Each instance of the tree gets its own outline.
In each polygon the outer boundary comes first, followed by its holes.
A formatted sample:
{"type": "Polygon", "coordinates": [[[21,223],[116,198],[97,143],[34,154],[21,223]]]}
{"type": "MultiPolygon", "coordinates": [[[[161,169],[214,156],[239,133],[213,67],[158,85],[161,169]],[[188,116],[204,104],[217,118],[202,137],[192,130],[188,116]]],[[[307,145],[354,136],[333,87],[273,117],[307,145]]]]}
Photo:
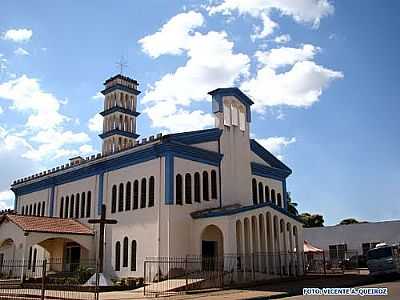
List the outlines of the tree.
{"type": "Polygon", "coordinates": [[[341,225],[356,224],[360,223],[359,221],[353,218],[346,218],[348,219],[344,219],[338,224],[341,225]]]}
{"type": "Polygon", "coordinates": [[[296,216],[298,216],[299,212],[298,214],[297,206],[298,204],[294,202],[292,202],[291,196],[290,192],[287,192],[287,204],[288,212],[293,215],[296,216]]]}
{"type": "Polygon", "coordinates": [[[315,227],[323,227],[324,221],[323,216],[318,214],[314,214],[312,215],[309,213],[302,213],[304,214],[300,214],[299,217],[304,224],[304,227],[308,228],[315,227]]]}

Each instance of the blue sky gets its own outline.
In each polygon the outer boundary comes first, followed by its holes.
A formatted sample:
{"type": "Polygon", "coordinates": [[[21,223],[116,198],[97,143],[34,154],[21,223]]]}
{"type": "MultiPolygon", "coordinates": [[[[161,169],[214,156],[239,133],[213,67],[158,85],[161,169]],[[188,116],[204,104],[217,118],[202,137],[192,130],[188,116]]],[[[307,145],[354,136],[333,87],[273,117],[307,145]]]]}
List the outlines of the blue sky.
{"type": "Polygon", "coordinates": [[[400,122],[397,114],[400,110],[398,72],[400,64],[398,32],[400,21],[397,15],[400,5],[394,2],[384,6],[378,1],[279,0],[247,1],[228,0],[214,1],[123,1],[116,5],[108,1],[82,1],[78,4],[70,1],[12,1],[4,0],[0,20],[0,207],[11,206],[12,193],[8,191],[11,180],[66,162],[68,158],[78,153],[91,154],[100,150],[100,140],[97,136],[101,119],[96,114],[102,109],[102,99],[97,95],[105,79],[117,73],[116,63],[123,55],[129,64],[125,72],[139,81],[141,93],[139,109],[142,113],[138,120],[138,133],[145,136],[161,132],[171,132],[205,128],[212,126],[211,107],[207,91],[224,86],[238,86],[256,102],[253,108],[252,135],[293,169],[293,174],[288,181],[288,188],[300,211],[324,214],[326,224],[335,224],[347,216],[369,221],[396,219],[400,218],[399,192],[400,172],[398,155],[400,122]]]}

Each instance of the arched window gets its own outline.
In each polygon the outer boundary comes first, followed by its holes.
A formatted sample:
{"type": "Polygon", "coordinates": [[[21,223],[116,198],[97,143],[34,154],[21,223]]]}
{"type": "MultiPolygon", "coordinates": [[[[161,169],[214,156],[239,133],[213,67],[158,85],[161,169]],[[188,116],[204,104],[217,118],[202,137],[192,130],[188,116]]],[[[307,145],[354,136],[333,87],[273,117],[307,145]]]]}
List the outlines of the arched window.
{"type": "Polygon", "coordinates": [[[39,201],[37,209],[37,216],[40,216],[41,210],[41,204],[39,201]]]}
{"type": "Polygon", "coordinates": [[[264,203],[264,188],[262,183],[260,181],[258,184],[259,201],[260,203],[264,203]]]}
{"type": "Polygon", "coordinates": [[[37,212],[37,207],[36,202],[33,207],[33,215],[36,216],[37,212]]]}
{"type": "Polygon", "coordinates": [[[197,171],[194,175],[194,201],[196,202],[200,202],[201,197],[200,182],[200,175],[197,171]]]}
{"type": "Polygon", "coordinates": [[[252,190],[253,204],[258,204],[257,195],[257,183],[256,179],[253,178],[252,181],[252,190]]]}
{"type": "Polygon", "coordinates": [[[68,218],[69,214],[69,196],[66,196],[65,203],[64,218],[68,218]]]}
{"type": "Polygon", "coordinates": [[[265,189],[265,200],[266,202],[270,202],[270,193],[269,188],[266,184],[265,189]]]}
{"type": "Polygon", "coordinates": [[[79,218],[80,201],[80,194],[76,194],[76,198],[75,211],[75,218],[79,218]]]}
{"type": "Polygon", "coordinates": [[[118,202],[118,210],[119,212],[123,211],[124,205],[124,188],[123,183],[120,183],[119,187],[118,202]]]}
{"type": "Polygon", "coordinates": [[[45,216],[45,205],[46,207],[45,202],[44,200],[42,203],[42,210],[41,215],[44,216],[45,216]]]}
{"type": "Polygon", "coordinates": [[[33,208],[32,204],[30,204],[29,209],[29,216],[33,215],[32,214],[32,210],[33,208]]]}
{"type": "Polygon", "coordinates": [[[192,204],[192,185],[191,176],[188,172],[185,176],[185,203],[188,204],[192,204]]]}
{"type": "Polygon", "coordinates": [[[115,271],[120,271],[120,264],[121,246],[119,241],[117,241],[115,245],[115,271]]]}
{"type": "Polygon", "coordinates": [[[25,208],[23,205],[22,208],[21,215],[24,215],[25,213],[25,208]]]}
{"type": "Polygon", "coordinates": [[[128,242],[128,237],[125,237],[123,241],[123,265],[121,266],[126,267],[128,267],[128,245],[129,247],[128,242]]]}
{"type": "Polygon", "coordinates": [[[146,198],[147,194],[146,189],[146,178],[142,178],[141,183],[141,195],[140,204],[140,208],[145,208],[146,206],[146,198]]]}
{"type": "Polygon", "coordinates": [[[136,264],[137,248],[137,244],[135,240],[133,240],[131,244],[131,271],[136,271],[136,264]]]}
{"type": "Polygon", "coordinates": [[[59,216],[61,218],[63,217],[64,203],[64,197],[61,197],[60,205],[59,216]]]}
{"type": "Polygon", "coordinates": [[[74,214],[74,195],[71,195],[70,204],[70,212],[69,217],[72,218],[73,218],[74,214]]]}
{"type": "Polygon", "coordinates": [[[85,192],[82,193],[81,202],[81,206],[80,217],[83,218],[85,217],[85,212],[86,200],[86,196],[85,192]]]}
{"type": "Polygon", "coordinates": [[[116,185],[113,185],[112,189],[111,204],[111,213],[115,213],[116,211],[116,203],[117,193],[117,189],[116,185]]]}
{"type": "Polygon", "coordinates": [[[217,199],[217,175],[215,170],[212,170],[211,173],[211,198],[213,199],[217,199]]]}
{"type": "Polygon", "coordinates": [[[183,196],[182,187],[183,189],[182,180],[182,175],[178,174],[176,176],[176,192],[175,190],[176,196],[175,195],[176,200],[176,204],[181,205],[183,204],[183,196]]]}
{"type": "Polygon", "coordinates": [[[135,180],[133,186],[133,209],[138,209],[139,193],[139,184],[138,180],[135,180]]]}
{"type": "Polygon", "coordinates": [[[155,191],[155,181],[154,176],[151,176],[149,180],[149,202],[148,206],[151,207],[155,206],[154,205],[155,191]]]}
{"type": "Polygon", "coordinates": [[[86,212],[86,216],[88,219],[91,215],[91,191],[88,191],[87,194],[86,212]]]}
{"type": "Polygon", "coordinates": [[[203,200],[205,201],[209,201],[209,189],[208,172],[206,171],[204,171],[202,175],[203,185],[203,200]]]}
{"type": "Polygon", "coordinates": [[[282,198],[280,193],[277,193],[277,203],[279,204],[276,204],[280,207],[284,207],[282,205],[282,198]]]}
{"type": "Polygon", "coordinates": [[[271,199],[272,203],[276,205],[276,197],[275,190],[273,189],[271,189],[271,199]]]}
{"type": "Polygon", "coordinates": [[[125,204],[125,210],[128,211],[131,209],[131,183],[129,180],[126,185],[126,193],[125,197],[126,195],[125,204]]]}
{"type": "Polygon", "coordinates": [[[32,267],[32,272],[35,272],[36,271],[36,267],[37,253],[37,249],[35,248],[33,252],[33,256],[32,267]]]}

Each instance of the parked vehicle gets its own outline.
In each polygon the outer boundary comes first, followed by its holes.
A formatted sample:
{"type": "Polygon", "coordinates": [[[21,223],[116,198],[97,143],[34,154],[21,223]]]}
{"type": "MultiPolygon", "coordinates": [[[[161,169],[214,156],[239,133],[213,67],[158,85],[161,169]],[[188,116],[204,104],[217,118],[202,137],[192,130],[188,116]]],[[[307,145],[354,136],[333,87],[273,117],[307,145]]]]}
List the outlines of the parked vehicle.
{"type": "Polygon", "coordinates": [[[369,250],[367,254],[367,265],[371,276],[376,276],[388,274],[400,274],[400,249],[399,245],[388,245],[383,243],[378,245],[374,248],[369,250]]]}

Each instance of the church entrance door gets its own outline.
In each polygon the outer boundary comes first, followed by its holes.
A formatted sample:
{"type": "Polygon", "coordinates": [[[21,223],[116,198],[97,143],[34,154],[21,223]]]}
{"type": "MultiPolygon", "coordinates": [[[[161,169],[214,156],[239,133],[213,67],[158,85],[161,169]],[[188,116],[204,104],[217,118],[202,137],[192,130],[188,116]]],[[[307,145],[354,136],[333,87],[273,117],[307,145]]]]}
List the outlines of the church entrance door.
{"type": "Polygon", "coordinates": [[[69,243],[66,245],[65,260],[65,265],[66,269],[65,271],[69,272],[73,272],[77,269],[80,264],[81,250],[79,244],[75,243],[69,243]]]}
{"type": "Polygon", "coordinates": [[[216,241],[204,241],[203,239],[202,244],[202,259],[203,257],[202,264],[203,270],[210,271],[215,270],[215,262],[217,255],[217,251],[218,247],[216,241]]]}

